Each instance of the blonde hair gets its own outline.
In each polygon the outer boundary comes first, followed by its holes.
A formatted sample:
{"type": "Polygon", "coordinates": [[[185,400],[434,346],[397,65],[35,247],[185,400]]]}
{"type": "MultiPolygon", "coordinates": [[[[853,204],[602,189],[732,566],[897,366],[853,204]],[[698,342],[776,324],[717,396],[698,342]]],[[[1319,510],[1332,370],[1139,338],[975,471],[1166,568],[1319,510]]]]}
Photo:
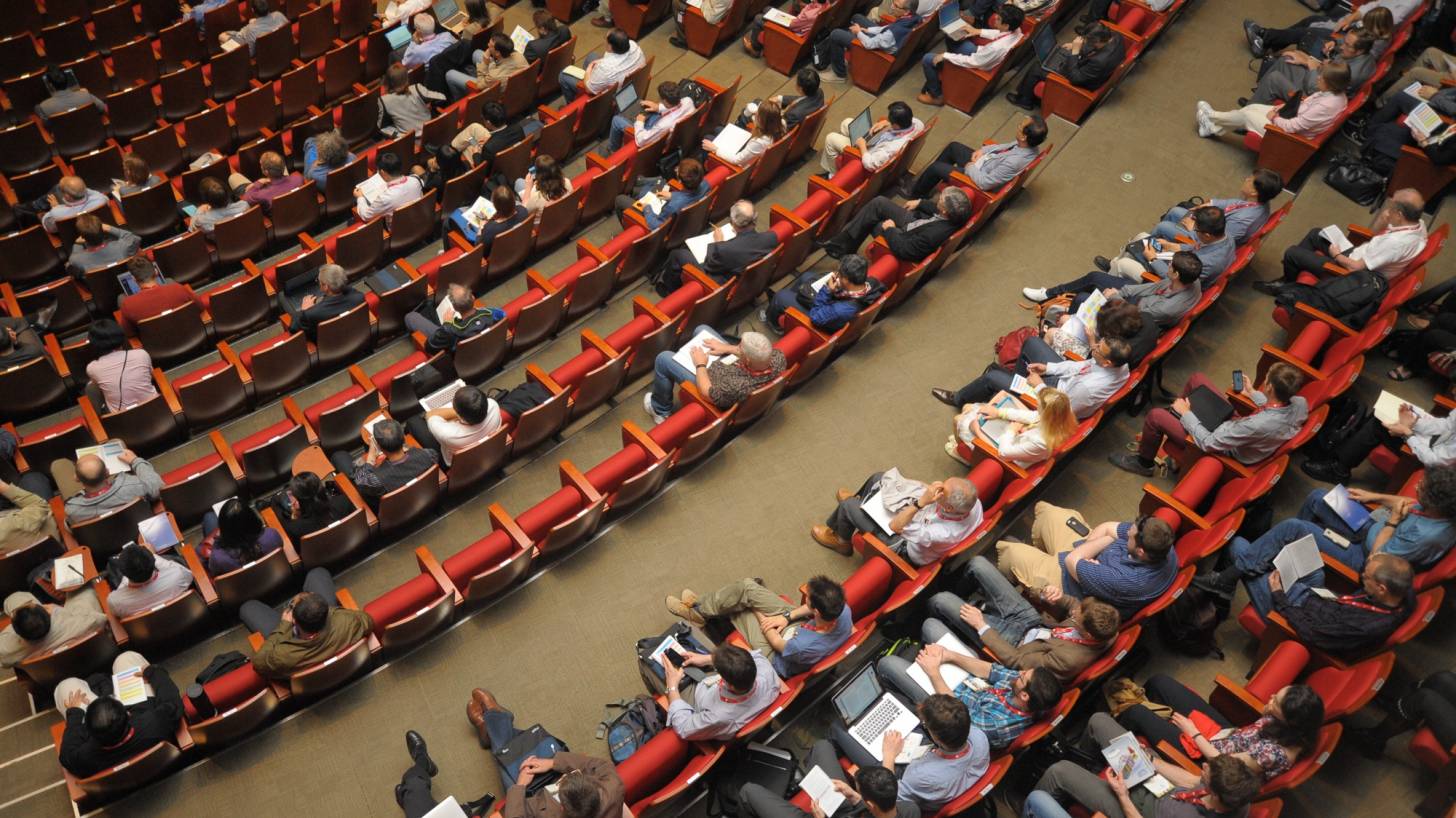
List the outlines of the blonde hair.
{"type": "Polygon", "coordinates": [[[1039,407],[1037,425],[1050,452],[1055,453],[1065,441],[1071,438],[1078,428],[1078,421],[1072,409],[1069,398],[1066,393],[1053,388],[1043,388],[1037,395],[1039,407]]]}

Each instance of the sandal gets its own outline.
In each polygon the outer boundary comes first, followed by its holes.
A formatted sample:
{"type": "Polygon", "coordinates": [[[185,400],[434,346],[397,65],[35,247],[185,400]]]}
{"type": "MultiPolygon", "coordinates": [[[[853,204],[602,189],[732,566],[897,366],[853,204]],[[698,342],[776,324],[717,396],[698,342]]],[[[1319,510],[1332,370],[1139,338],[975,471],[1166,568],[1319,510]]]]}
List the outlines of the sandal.
{"type": "Polygon", "coordinates": [[[1403,365],[1398,365],[1386,373],[1387,377],[1393,381],[1402,382],[1415,377],[1415,374],[1409,369],[1403,365]]]}
{"type": "Polygon", "coordinates": [[[1406,323],[1412,328],[1419,331],[1427,329],[1432,324],[1432,318],[1416,314],[1406,315],[1406,323]]]}

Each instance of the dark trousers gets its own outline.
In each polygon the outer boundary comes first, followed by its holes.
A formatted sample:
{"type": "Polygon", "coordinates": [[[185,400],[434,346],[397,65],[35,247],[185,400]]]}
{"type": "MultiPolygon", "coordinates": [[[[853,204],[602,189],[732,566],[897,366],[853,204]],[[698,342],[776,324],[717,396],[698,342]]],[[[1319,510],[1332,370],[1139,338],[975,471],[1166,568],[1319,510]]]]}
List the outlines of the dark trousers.
{"type": "Polygon", "coordinates": [[[777,327],[781,318],[790,307],[803,307],[798,296],[799,291],[804,287],[811,284],[821,276],[819,272],[811,270],[800,275],[792,283],[776,292],[771,298],[766,308],[767,317],[770,324],[777,327]]]}
{"type": "MultiPolygon", "coordinates": [[[[7,481],[45,500],[49,499],[55,495],[55,491],[49,479],[39,471],[30,471],[19,475],[6,477],[7,481]]],[[[16,507],[3,497],[0,497],[0,511],[12,509],[16,507]]]]}
{"type": "MultiPolygon", "coordinates": [[[[681,287],[683,282],[682,278],[683,268],[690,264],[701,267],[690,249],[682,247],[669,253],[665,264],[656,282],[656,292],[662,296],[666,296],[674,292],[681,287]]],[[[728,278],[711,275],[713,279],[721,284],[726,282],[728,278]]]]}
{"type": "Polygon", "coordinates": [[[1423,723],[1431,729],[1442,746],[1449,747],[1456,743],[1456,673],[1449,671],[1439,671],[1426,678],[1417,690],[1401,699],[1399,703],[1401,714],[1412,721],[1423,723]]]}
{"type": "Polygon", "coordinates": [[[329,459],[335,471],[352,477],[355,466],[354,458],[349,450],[341,450],[333,452],[329,455],[329,459]]]}
{"type": "Polygon", "coordinates": [[[408,433],[413,436],[420,446],[433,451],[437,457],[437,462],[443,465],[444,461],[441,451],[441,445],[429,430],[427,421],[424,415],[420,414],[413,417],[406,421],[405,426],[408,433]]]}
{"type": "MultiPolygon", "coordinates": [[[[747,783],[740,789],[740,815],[744,818],[809,818],[809,813],[795,806],[783,797],[783,793],[774,793],[758,783],[747,783]]],[[[813,744],[806,761],[806,768],[818,767],[832,779],[850,783],[838,761],[836,750],[830,741],[822,739],[813,744]]]]}
{"type": "Polygon", "coordinates": [[[878,532],[878,526],[874,521],[861,507],[863,502],[878,493],[883,472],[878,472],[873,474],[864,482],[855,495],[841,502],[826,520],[825,525],[832,529],[841,539],[848,540],[858,531],[878,532]]]}
{"type": "Polygon", "coordinates": [[[1062,356],[1055,352],[1041,337],[1033,336],[1024,342],[1018,359],[1016,372],[1024,377],[1029,373],[1028,364],[1033,363],[1053,363],[1065,360],[1062,356]]]}
{"type": "Polygon", "coordinates": [[[1108,17],[1112,0],[1091,0],[1083,14],[1084,19],[1093,20],[1102,20],[1108,17]]]}
{"type": "MultiPolygon", "coordinates": [[[[1323,14],[1316,14],[1305,17],[1290,27],[1283,28],[1264,28],[1264,44],[1266,53],[1280,50],[1288,46],[1297,45],[1312,33],[1312,26],[1317,23],[1332,21],[1338,18],[1323,14]]],[[[1321,31],[1329,32],[1334,29],[1321,29],[1321,31]]]]}
{"type": "Polygon", "coordinates": [[[926,166],[915,178],[911,186],[910,193],[911,198],[924,198],[932,194],[940,184],[948,181],[952,172],[959,170],[969,161],[974,152],[972,148],[959,142],[951,142],[940,153],[935,160],[926,166]]]}
{"type": "Polygon", "coordinates": [[[1013,378],[1013,373],[994,364],[986,366],[982,374],[958,390],[955,395],[955,403],[960,406],[970,403],[983,403],[988,401],[998,392],[1009,389],[1013,378]]]}
{"type": "MultiPolygon", "coordinates": [[[[1190,689],[1171,677],[1159,674],[1152,677],[1144,684],[1148,699],[1168,706],[1178,713],[1186,715],[1195,711],[1204,714],[1222,727],[1234,726],[1214,708],[1190,689]]],[[[1175,747],[1180,747],[1179,738],[1183,733],[1170,721],[1140,705],[1134,705],[1123,712],[1118,720],[1132,732],[1143,737],[1154,745],[1165,740],[1175,747]]]]}
{"type": "MultiPolygon", "coordinates": [[[[1170,456],[1177,458],[1184,452],[1186,432],[1179,418],[1166,408],[1158,407],[1149,411],[1145,418],[1139,444],[1138,455],[1144,462],[1154,462],[1160,448],[1165,448],[1170,456]]],[[[1186,397],[1196,388],[1203,386],[1218,394],[1221,388],[1201,372],[1196,372],[1189,377],[1180,396],[1186,397]]]]}
{"type": "Polygon", "coordinates": [[[401,778],[399,800],[406,818],[422,818],[432,810],[438,803],[431,791],[431,779],[423,767],[416,763],[404,772],[401,778]]]}
{"type": "MultiPolygon", "coordinates": [[[[274,631],[281,622],[281,612],[257,600],[247,600],[239,609],[239,618],[249,630],[266,635],[274,631]]],[[[318,567],[312,569],[306,574],[303,584],[303,592],[320,594],[330,607],[337,607],[339,603],[336,594],[336,587],[331,574],[326,568],[318,567]]]]}
{"type": "Polygon", "coordinates": [[[1035,86],[1047,78],[1047,72],[1042,65],[1036,64],[1028,68],[1022,75],[1016,88],[1016,95],[1023,101],[1028,103],[1035,100],[1035,86]]]}
{"type": "Polygon", "coordinates": [[[1282,258],[1283,282],[1294,283],[1300,271],[1308,271],[1317,274],[1322,270],[1324,264],[1330,260],[1330,242],[1320,234],[1320,228],[1312,228],[1300,242],[1287,248],[1282,258]]]}
{"type": "Polygon", "coordinates": [[[1119,289],[1133,283],[1127,278],[1117,275],[1100,271],[1092,271],[1076,279],[1047,289],[1048,296],[1053,297],[1065,294],[1090,294],[1095,291],[1108,288],[1119,289]]]}
{"type": "Polygon", "coordinates": [[[912,221],[912,212],[885,196],[877,196],[855,214],[842,230],[829,241],[836,247],[846,253],[856,252],[863,241],[872,234],[878,236],[882,229],[881,225],[886,219],[893,220],[897,227],[903,228],[912,221]]]}

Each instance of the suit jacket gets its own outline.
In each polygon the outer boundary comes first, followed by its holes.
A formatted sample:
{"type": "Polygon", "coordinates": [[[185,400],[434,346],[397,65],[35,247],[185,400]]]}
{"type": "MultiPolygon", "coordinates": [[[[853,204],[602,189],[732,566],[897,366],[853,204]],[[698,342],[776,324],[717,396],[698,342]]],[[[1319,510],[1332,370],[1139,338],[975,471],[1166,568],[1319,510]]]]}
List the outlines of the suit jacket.
{"type": "Polygon", "coordinates": [[[772,231],[753,231],[739,234],[726,241],[709,244],[702,267],[703,271],[720,283],[726,282],[729,278],[740,274],[750,265],[768,255],[778,244],[777,234],[772,231]]]}
{"type": "Polygon", "coordinates": [[[364,295],[356,290],[349,288],[342,293],[323,297],[311,307],[298,313],[298,325],[295,329],[302,330],[311,340],[315,339],[318,325],[325,321],[338,316],[365,302],[364,295]]]}
{"type": "Polygon", "coordinates": [[[488,163],[493,162],[497,154],[523,141],[527,137],[519,121],[514,121],[498,131],[493,132],[481,148],[477,163],[488,163]]]}
{"type": "MultiPolygon", "coordinates": [[[[624,784],[610,761],[578,753],[558,752],[551,760],[553,770],[562,773],[577,771],[591,780],[602,792],[601,805],[596,818],[622,818],[625,793],[624,784]]],[[[528,794],[526,786],[514,785],[507,788],[501,813],[502,818],[561,818],[563,812],[559,801],[544,789],[534,794],[528,794]]]]}
{"type": "Polygon", "coordinates": [[[1122,36],[1114,33],[1112,41],[1101,48],[1090,52],[1086,50],[1077,55],[1071,55],[1062,50],[1058,49],[1059,59],[1053,65],[1056,71],[1066,77],[1071,84],[1078,87],[1090,89],[1097,89],[1107,82],[1125,57],[1125,44],[1122,36]]]}
{"type": "Polygon", "coordinates": [[[542,60],[549,51],[567,42],[572,36],[570,29],[562,24],[553,34],[530,40],[523,50],[523,55],[528,62],[542,60]]]}
{"type": "MultiPolygon", "coordinates": [[[[881,233],[895,257],[904,261],[919,262],[933,254],[960,226],[942,218],[938,218],[916,227],[912,230],[894,226],[881,233]]],[[[935,216],[933,200],[925,199],[912,214],[907,224],[935,216]]]]}
{"type": "MultiPolygon", "coordinates": [[[[1038,639],[1019,646],[1011,644],[993,629],[988,629],[981,636],[983,644],[995,654],[1001,665],[1019,670],[1034,668],[1043,668],[1049,671],[1065,684],[1069,682],[1100,656],[1107,648],[1106,644],[1083,645],[1070,640],[1055,638],[1038,639]]],[[[1074,627],[1072,620],[1068,619],[1058,624],[1064,627],[1074,627]]]]}
{"type": "Polygon", "coordinates": [[[786,126],[790,128],[795,127],[808,116],[823,107],[825,102],[822,90],[811,96],[785,97],[785,106],[783,110],[783,116],[786,126]]]}

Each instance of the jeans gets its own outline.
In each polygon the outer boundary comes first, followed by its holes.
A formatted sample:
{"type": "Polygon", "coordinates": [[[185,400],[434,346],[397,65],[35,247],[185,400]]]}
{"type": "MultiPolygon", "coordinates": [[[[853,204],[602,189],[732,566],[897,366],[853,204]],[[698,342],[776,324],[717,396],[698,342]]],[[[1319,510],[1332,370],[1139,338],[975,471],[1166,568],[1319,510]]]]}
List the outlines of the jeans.
{"type": "MultiPolygon", "coordinates": [[[[651,403],[653,412],[659,416],[670,415],[675,405],[675,393],[677,384],[695,379],[695,372],[683,366],[674,360],[675,350],[665,350],[657,355],[654,364],[654,378],[651,390],[651,403]]],[[[705,332],[720,341],[725,340],[717,331],[707,325],[699,325],[689,337],[693,337],[700,333],[705,332]]]]}
{"type": "MultiPolygon", "coordinates": [[[[622,146],[624,139],[624,133],[626,129],[633,126],[634,122],[619,114],[612,117],[608,141],[609,149],[614,152],[622,146]]],[[[643,127],[648,128],[652,127],[660,117],[658,113],[651,113],[646,116],[643,127]]]]}
{"type": "MultiPolygon", "coordinates": [[[[1022,814],[1024,818],[1072,818],[1071,814],[1067,812],[1050,792],[1038,789],[1031,792],[1024,803],[1022,814]]],[[[1076,769],[1084,769],[1073,764],[1076,769]]]]}
{"type": "MultiPolygon", "coordinates": [[[[476,80],[476,74],[453,69],[447,71],[445,75],[446,84],[452,99],[459,99],[467,95],[470,89],[467,84],[476,80]]],[[[485,52],[477,49],[473,54],[473,63],[479,65],[484,61],[485,52]]]]}
{"type": "MultiPolygon", "coordinates": [[[[239,609],[239,617],[243,624],[251,631],[267,635],[276,630],[282,620],[279,611],[257,600],[247,600],[239,609]]],[[[339,607],[335,584],[328,569],[320,567],[312,568],[306,575],[303,584],[303,592],[308,593],[315,593],[323,597],[330,608],[339,607]]]]}
{"type": "Polygon", "coordinates": [[[1013,379],[1014,374],[994,364],[987,366],[982,374],[955,392],[954,402],[958,407],[970,403],[987,403],[997,392],[1009,390],[1013,379]]]}
{"type": "MultiPolygon", "coordinates": [[[[1223,715],[1192,690],[1169,676],[1160,674],[1149,677],[1144,686],[1149,700],[1166,705],[1177,713],[1185,715],[1195,712],[1203,714],[1223,728],[1234,726],[1223,715]]],[[[1123,712],[1118,719],[1128,730],[1146,739],[1154,745],[1164,740],[1175,747],[1179,747],[1181,731],[1169,720],[1141,705],[1134,705],[1123,712]]]]}
{"type": "MultiPolygon", "coordinates": [[[[513,738],[524,731],[517,729],[514,724],[514,717],[512,711],[501,709],[497,710],[487,709],[484,713],[484,725],[493,749],[498,750],[506,747],[513,738]]],[[[506,767],[497,761],[497,766],[504,788],[515,786],[516,780],[506,767]]],[[[491,756],[495,758],[495,752],[491,756]]]]}
{"type": "MultiPolygon", "coordinates": [[[[563,102],[569,104],[581,93],[578,89],[578,79],[564,72],[559,75],[559,80],[563,96],[563,102]]],[[[599,59],[601,55],[596,53],[589,53],[582,64],[583,70],[589,68],[592,63],[599,59]]]]}
{"type": "Polygon", "coordinates": [[[856,35],[846,29],[835,29],[830,32],[828,40],[828,50],[831,69],[837,76],[845,78],[848,74],[846,52],[852,43],[856,41],[856,35]]]}
{"type": "MultiPolygon", "coordinates": [[[[1012,645],[1019,644],[1029,630],[1042,624],[1041,614],[1000,571],[986,557],[977,555],[966,565],[965,574],[968,584],[979,591],[978,607],[982,608],[986,624],[1012,645]]],[[[939,592],[930,599],[929,604],[932,615],[946,622],[961,636],[971,638],[978,647],[981,640],[978,634],[960,618],[959,610],[965,601],[950,592],[939,592]]]]}
{"type": "Polygon", "coordinates": [[[1189,213],[1188,209],[1175,206],[1165,213],[1162,219],[1152,232],[1152,236],[1168,241],[1183,240],[1191,240],[1195,238],[1194,233],[1182,226],[1181,221],[1189,213]]]}
{"type": "Polygon", "coordinates": [[[1297,515],[1299,520],[1311,522],[1323,529],[1328,529],[1350,541],[1350,546],[1344,547],[1321,533],[1316,540],[1322,553],[1329,555],[1356,572],[1361,572],[1369,555],[1366,544],[1366,536],[1375,521],[1368,521],[1357,531],[1351,529],[1344,521],[1324,500],[1327,490],[1318,488],[1309,492],[1297,515]]]}
{"type": "MultiPolygon", "coordinates": [[[[914,663],[901,657],[892,655],[881,658],[876,665],[876,671],[885,685],[899,692],[917,706],[931,695],[908,672],[914,663]]],[[[922,643],[928,645],[936,642],[950,633],[949,626],[937,619],[932,618],[924,621],[921,630],[922,643]]]]}
{"type": "Polygon", "coordinates": [[[878,525],[861,507],[863,501],[875,495],[879,490],[882,472],[878,472],[871,475],[854,495],[839,503],[824,524],[833,530],[835,534],[844,540],[850,540],[856,531],[876,533],[880,532],[878,525]]]}
{"type": "MultiPolygon", "coordinates": [[[[936,54],[928,53],[923,56],[921,64],[926,79],[921,91],[937,98],[943,96],[943,88],[938,68],[934,60],[936,54]]],[[[947,41],[946,53],[965,55],[970,55],[977,50],[979,44],[968,38],[959,42],[947,41]]]]}
{"type": "Polygon", "coordinates": [[[821,276],[819,272],[811,270],[800,275],[792,283],[776,292],[771,298],[766,308],[766,313],[770,326],[780,327],[780,321],[784,314],[789,308],[801,306],[797,295],[802,288],[811,284],[821,276]]]}
{"type": "MultiPolygon", "coordinates": [[[[1266,618],[1273,606],[1272,595],[1268,583],[1268,573],[1273,570],[1273,559],[1285,545],[1307,535],[1312,535],[1323,551],[1328,541],[1323,532],[1323,526],[1303,520],[1289,519],[1277,524],[1253,542],[1237,536],[1230,543],[1230,554],[1243,576],[1243,583],[1253,605],[1262,618],[1266,618]]],[[[1295,579],[1281,577],[1286,596],[1291,603],[1297,605],[1308,596],[1311,587],[1324,587],[1324,576],[1321,570],[1304,577],[1295,579]]]]}

